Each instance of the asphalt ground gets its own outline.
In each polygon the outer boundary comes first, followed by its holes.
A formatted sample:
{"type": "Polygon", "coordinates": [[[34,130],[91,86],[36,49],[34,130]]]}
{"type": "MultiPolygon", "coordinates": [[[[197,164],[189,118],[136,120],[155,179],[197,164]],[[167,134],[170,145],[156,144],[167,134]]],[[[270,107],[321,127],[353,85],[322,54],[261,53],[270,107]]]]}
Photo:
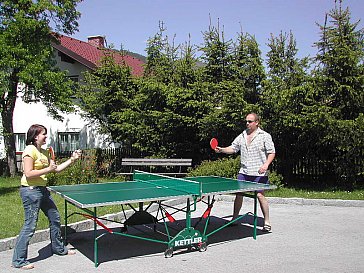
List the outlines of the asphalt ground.
{"type": "MultiPolygon", "coordinates": [[[[31,272],[75,272],[79,273],[88,272],[149,272],[253,272],[328,272],[332,273],[355,272],[364,272],[364,201],[324,200],[289,199],[275,199],[270,200],[270,210],[272,226],[272,232],[268,233],[258,230],[257,239],[253,239],[252,217],[245,218],[238,226],[228,227],[216,233],[209,237],[207,250],[203,252],[183,249],[174,251],[173,257],[166,259],[164,253],[166,246],[162,244],[134,239],[110,234],[103,237],[99,241],[99,260],[100,264],[96,269],[94,265],[93,250],[93,232],[88,230],[71,234],[69,247],[77,250],[76,255],[68,256],[51,255],[49,240],[33,243],[29,247],[28,257],[35,267],[31,272]]],[[[210,227],[215,228],[231,218],[232,206],[232,196],[225,196],[215,202],[212,212],[210,227]]],[[[12,249],[0,252],[0,272],[19,272],[19,269],[11,268],[12,249]]],[[[199,203],[197,211],[192,214],[192,221],[194,224],[207,207],[199,203]]],[[[244,204],[241,213],[253,210],[253,203],[248,199],[244,204]]],[[[183,212],[178,219],[173,225],[184,225],[184,216],[183,212]]],[[[113,224],[109,226],[115,231],[120,231],[119,225],[113,224]]],[[[261,213],[259,209],[258,226],[262,225],[261,213]]]]}

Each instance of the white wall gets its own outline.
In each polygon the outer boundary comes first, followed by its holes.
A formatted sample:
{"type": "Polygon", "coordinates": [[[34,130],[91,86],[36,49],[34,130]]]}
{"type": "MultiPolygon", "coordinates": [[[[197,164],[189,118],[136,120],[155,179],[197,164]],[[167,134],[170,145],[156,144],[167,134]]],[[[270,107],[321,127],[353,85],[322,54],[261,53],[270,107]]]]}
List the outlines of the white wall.
{"type": "MultiPolygon", "coordinates": [[[[13,123],[14,133],[26,133],[29,128],[32,124],[40,124],[45,126],[48,131],[48,136],[47,145],[52,146],[57,150],[58,146],[57,137],[58,132],[80,132],[80,149],[95,148],[113,148],[118,145],[109,142],[107,135],[100,135],[97,131],[95,122],[90,123],[90,122],[82,118],[80,114],[74,113],[61,115],[64,117],[63,121],[58,121],[53,119],[49,116],[45,105],[41,103],[26,103],[19,97],[17,97],[13,118],[13,123]]],[[[59,56],[56,49],[55,58],[57,62],[57,66],[62,70],[68,71],[68,76],[79,76],[79,81],[82,82],[83,78],[83,72],[89,70],[84,66],[77,62],[73,63],[63,62],[59,56]]],[[[5,156],[4,146],[2,132],[0,138],[0,158],[4,158],[5,156]]]]}
{"type": "Polygon", "coordinates": [[[90,123],[84,119],[77,113],[63,114],[64,120],[60,121],[55,120],[48,115],[46,107],[41,103],[24,103],[19,97],[16,102],[13,119],[14,133],[26,133],[29,127],[33,124],[40,124],[45,126],[48,131],[48,139],[47,144],[57,148],[57,136],[58,132],[80,132],[80,149],[93,148],[99,147],[101,148],[114,147],[114,145],[107,143],[107,136],[98,134],[95,123],[90,123]]]}

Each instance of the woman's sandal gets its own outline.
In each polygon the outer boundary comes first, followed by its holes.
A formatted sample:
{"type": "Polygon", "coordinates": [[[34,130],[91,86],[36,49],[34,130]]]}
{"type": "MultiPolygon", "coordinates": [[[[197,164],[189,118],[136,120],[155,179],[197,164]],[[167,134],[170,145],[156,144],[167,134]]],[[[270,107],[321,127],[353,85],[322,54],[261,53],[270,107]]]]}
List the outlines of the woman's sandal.
{"type": "Polygon", "coordinates": [[[75,255],[76,253],[76,251],[71,249],[69,251],[68,249],[67,255],[75,255]]]}
{"type": "Polygon", "coordinates": [[[20,268],[20,269],[27,270],[34,269],[34,265],[30,263],[21,267],[20,268]]]}
{"type": "Polygon", "coordinates": [[[266,223],[263,227],[262,231],[266,232],[270,232],[271,230],[271,225],[267,224],[266,223]]]}

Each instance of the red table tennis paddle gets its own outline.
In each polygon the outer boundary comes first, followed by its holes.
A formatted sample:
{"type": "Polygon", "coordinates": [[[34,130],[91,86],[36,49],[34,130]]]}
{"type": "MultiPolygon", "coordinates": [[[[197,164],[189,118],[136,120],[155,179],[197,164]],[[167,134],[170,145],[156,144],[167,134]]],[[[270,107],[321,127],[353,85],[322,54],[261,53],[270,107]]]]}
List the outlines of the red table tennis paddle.
{"type": "Polygon", "coordinates": [[[218,144],[218,140],[216,138],[212,138],[210,141],[210,145],[213,150],[215,150],[217,148],[218,144]]]}
{"type": "Polygon", "coordinates": [[[52,147],[49,147],[49,153],[52,160],[55,161],[55,155],[54,151],[52,147]]]}

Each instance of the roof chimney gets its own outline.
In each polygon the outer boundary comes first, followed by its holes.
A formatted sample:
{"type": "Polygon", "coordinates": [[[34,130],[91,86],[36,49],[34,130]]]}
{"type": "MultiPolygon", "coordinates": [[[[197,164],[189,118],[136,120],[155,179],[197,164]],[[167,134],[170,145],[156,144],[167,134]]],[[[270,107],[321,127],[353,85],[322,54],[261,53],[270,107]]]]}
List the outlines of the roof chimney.
{"type": "Polygon", "coordinates": [[[96,47],[100,48],[104,48],[105,37],[100,35],[96,35],[98,36],[89,36],[88,39],[88,43],[93,46],[96,47]]]}

